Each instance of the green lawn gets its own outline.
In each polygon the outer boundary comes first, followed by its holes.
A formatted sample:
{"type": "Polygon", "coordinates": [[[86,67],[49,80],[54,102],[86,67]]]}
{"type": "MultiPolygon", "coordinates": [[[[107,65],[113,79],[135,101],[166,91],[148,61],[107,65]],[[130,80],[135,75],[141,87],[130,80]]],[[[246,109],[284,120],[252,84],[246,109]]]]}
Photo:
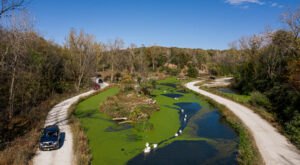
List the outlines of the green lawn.
{"type": "MultiPolygon", "coordinates": [[[[144,132],[139,132],[134,128],[118,131],[110,132],[105,130],[109,127],[116,127],[117,125],[111,121],[109,117],[104,114],[99,112],[100,105],[110,96],[116,95],[119,91],[118,87],[114,87],[106,90],[79,103],[76,109],[75,114],[80,121],[87,135],[93,158],[92,160],[92,164],[99,164],[103,165],[108,164],[126,164],[126,162],[135,156],[143,152],[146,142],[153,143],[157,143],[170,137],[174,136],[180,126],[179,115],[178,111],[165,105],[174,107],[173,104],[177,102],[197,102],[202,105],[205,103],[200,103],[200,99],[192,93],[188,93],[186,94],[178,100],[160,95],[166,91],[174,93],[173,88],[163,85],[158,85],[158,89],[152,92],[156,95],[155,99],[161,110],[154,113],[148,121],[154,125],[153,130],[144,132]]],[[[197,137],[193,137],[186,133],[181,136],[172,140],[207,140],[197,137]]],[[[178,83],[175,78],[171,78],[158,82],[161,83],[165,82],[170,83],[178,83]]],[[[184,132],[190,130],[187,127],[184,132]]],[[[200,112],[205,113],[205,110],[200,112]]],[[[158,146],[163,147],[164,145],[158,146]]],[[[166,144],[172,141],[165,143],[166,144]]]]}
{"type": "Polygon", "coordinates": [[[223,93],[224,95],[228,97],[233,99],[234,100],[238,102],[245,103],[249,103],[249,101],[251,97],[248,95],[237,94],[227,93],[223,93]]]}

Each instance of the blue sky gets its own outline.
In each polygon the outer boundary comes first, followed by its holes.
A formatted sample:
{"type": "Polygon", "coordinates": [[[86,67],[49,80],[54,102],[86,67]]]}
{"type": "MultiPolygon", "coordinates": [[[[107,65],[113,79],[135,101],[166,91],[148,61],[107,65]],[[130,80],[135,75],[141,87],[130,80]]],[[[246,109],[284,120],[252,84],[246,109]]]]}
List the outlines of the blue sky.
{"type": "Polygon", "coordinates": [[[68,33],[71,28],[82,29],[86,32],[95,35],[98,41],[105,42],[118,38],[122,38],[127,45],[134,43],[140,46],[143,44],[147,46],[154,45],[184,47],[190,48],[219,49],[226,49],[229,43],[242,37],[262,32],[268,26],[274,29],[280,28],[284,26],[279,19],[280,15],[290,9],[293,9],[300,5],[300,0],[84,0],[31,0],[29,6],[29,10],[34,19],[35,26],[39,33],[49,39],[61,44],[63,44],[68,33]]]}

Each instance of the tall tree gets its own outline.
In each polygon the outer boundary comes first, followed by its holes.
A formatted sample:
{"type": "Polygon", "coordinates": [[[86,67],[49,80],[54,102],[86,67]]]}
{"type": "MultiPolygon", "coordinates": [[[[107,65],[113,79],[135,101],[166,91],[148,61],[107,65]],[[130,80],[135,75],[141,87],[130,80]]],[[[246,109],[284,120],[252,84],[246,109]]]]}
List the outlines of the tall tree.
{"type": "Polygon", "coordinates": [[[70,52],[70,56],[69,67],[71,73],[75,79],[76,80],[74,85],[77,92],[80,88],[82,86],[82,82],[89,76],[93,74],[96,70],[97,58],[98,57],[100,52],[101,52],[101,48],[100,44],[96,43],[94,37],[94,36],[87,34],[83,31],[81,30],[78,35],[77,32],[73,29],[72,29],[69,34],[68,38],[66,42],[66,48],[68,48],[70,52]]]}
{"type": "Polygon", "coordinates": [[[290,11],[283,14],[281,18],[283,23],[287,24],[290,29],[291,30],[293,34],[295,39],[297,39],[299,37],[300,31],[300,7],[294,11],[290,11]]]}
{"type": "Polygon", "coordinates": [[[124,47],[124,43],[122,39],[116,39],[112,42],[110,42],[108,43],[109,55],[111,71],[111,82],[115,81],[114,80],[114,76],[116,68],[116,66],[120,60],[121,59],[120,56],[120,50],[124,47]]]}
{"type": "Polygon", "coordinates": [[[10,73],[9,98],[8,103],[9,101],[9,109],[8,118],[11,119],[14,113],[14,109],[15,87],[16,80],[19,70],[19,66],[22,62],[21,63],[22,58],[26,55],[27,51],[28,44],[27,44],[31,37],[31,33],[32,29],[23,17],[15,16],[14,16],[9,19],[11,21],[10,24],[9,33],[7,34],[7,38],[8,44],[7,42],[6,49],[8,53],[12,56],[8,57],[9,61],[8,60],[7,67],[11,69],[9,69],[10,73]]]}

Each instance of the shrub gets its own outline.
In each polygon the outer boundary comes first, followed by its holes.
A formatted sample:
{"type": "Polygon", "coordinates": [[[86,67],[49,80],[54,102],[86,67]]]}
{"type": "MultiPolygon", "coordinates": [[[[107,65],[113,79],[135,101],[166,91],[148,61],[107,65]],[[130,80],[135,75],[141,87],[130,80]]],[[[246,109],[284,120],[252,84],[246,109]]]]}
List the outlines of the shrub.
{"type": "Polygon", "coordinates": [[[295,144],[299,149],[300,147],[300,114],[298,113],[296,113],[291,121],[285,124],[286,130],[290,137],[290,138],[295,144]]]}
{"type": "Polygon", "coordinates": [[[155,80],[151,80],[151,84],[153,89],[156,89],[157,81],[155,80]]]}
{"type": "Polygon", "coordinates": [[[119,72],[117,72],[114,76],[114,81],[116,82],[120,82],[122,79],[122,74],[119,72]]]}
{"type": "Polygon", "coordinates": [[[199,72],[198,71],[194,66],[189,65],[187,72],[187,76],[190,77],[194,78],[198,77],[199,72]]]}
{"type": "Polygon", "coordinates": [[[257,91],[253,92],[251,92],[250,95],[250,101],[249,99],[250,104],[254,105],[255,106],[260,106],[268,109],[271,108],[271,104],[268,98],[263,94],[257,91]]]}
{"type": "Polygon", "coordinates": [[[180,73],[180,69],[176,68],[172,68],[164,67],[163,69],[162,67],[162,72],[163,70],[167,72],[167,74],[168,74],[172,76],[176,76],[180,73]]]}

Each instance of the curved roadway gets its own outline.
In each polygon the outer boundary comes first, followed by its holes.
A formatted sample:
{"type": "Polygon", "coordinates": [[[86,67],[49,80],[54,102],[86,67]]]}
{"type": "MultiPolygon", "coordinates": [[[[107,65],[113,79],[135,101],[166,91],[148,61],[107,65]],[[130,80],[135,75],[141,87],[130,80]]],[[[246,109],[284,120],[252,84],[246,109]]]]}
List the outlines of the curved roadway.
{"type": "MultiPolygon", "coordinates": [[[[84,97],[92,94],[96,91],[92,90],[85,93],[76,96],[66,100],[56,105],[48,114],[47,118],[45,122],[45,126],[49,125],[56,124],[58,125],[61,131],[61,147],[57,150],[47,151],[43,151],[37,150],[35,157],[33,159],[33,165],[71,165],[75,164],[74,161],[73,154],[74,156],[73,147],[73,137],[71,129],[68,123],[68,110],[71,105],[76,102],[82,97],[84,97]]],[[[108,84],[104,83],[101,87],[102,89],[108,86],[108,84]]]]}

